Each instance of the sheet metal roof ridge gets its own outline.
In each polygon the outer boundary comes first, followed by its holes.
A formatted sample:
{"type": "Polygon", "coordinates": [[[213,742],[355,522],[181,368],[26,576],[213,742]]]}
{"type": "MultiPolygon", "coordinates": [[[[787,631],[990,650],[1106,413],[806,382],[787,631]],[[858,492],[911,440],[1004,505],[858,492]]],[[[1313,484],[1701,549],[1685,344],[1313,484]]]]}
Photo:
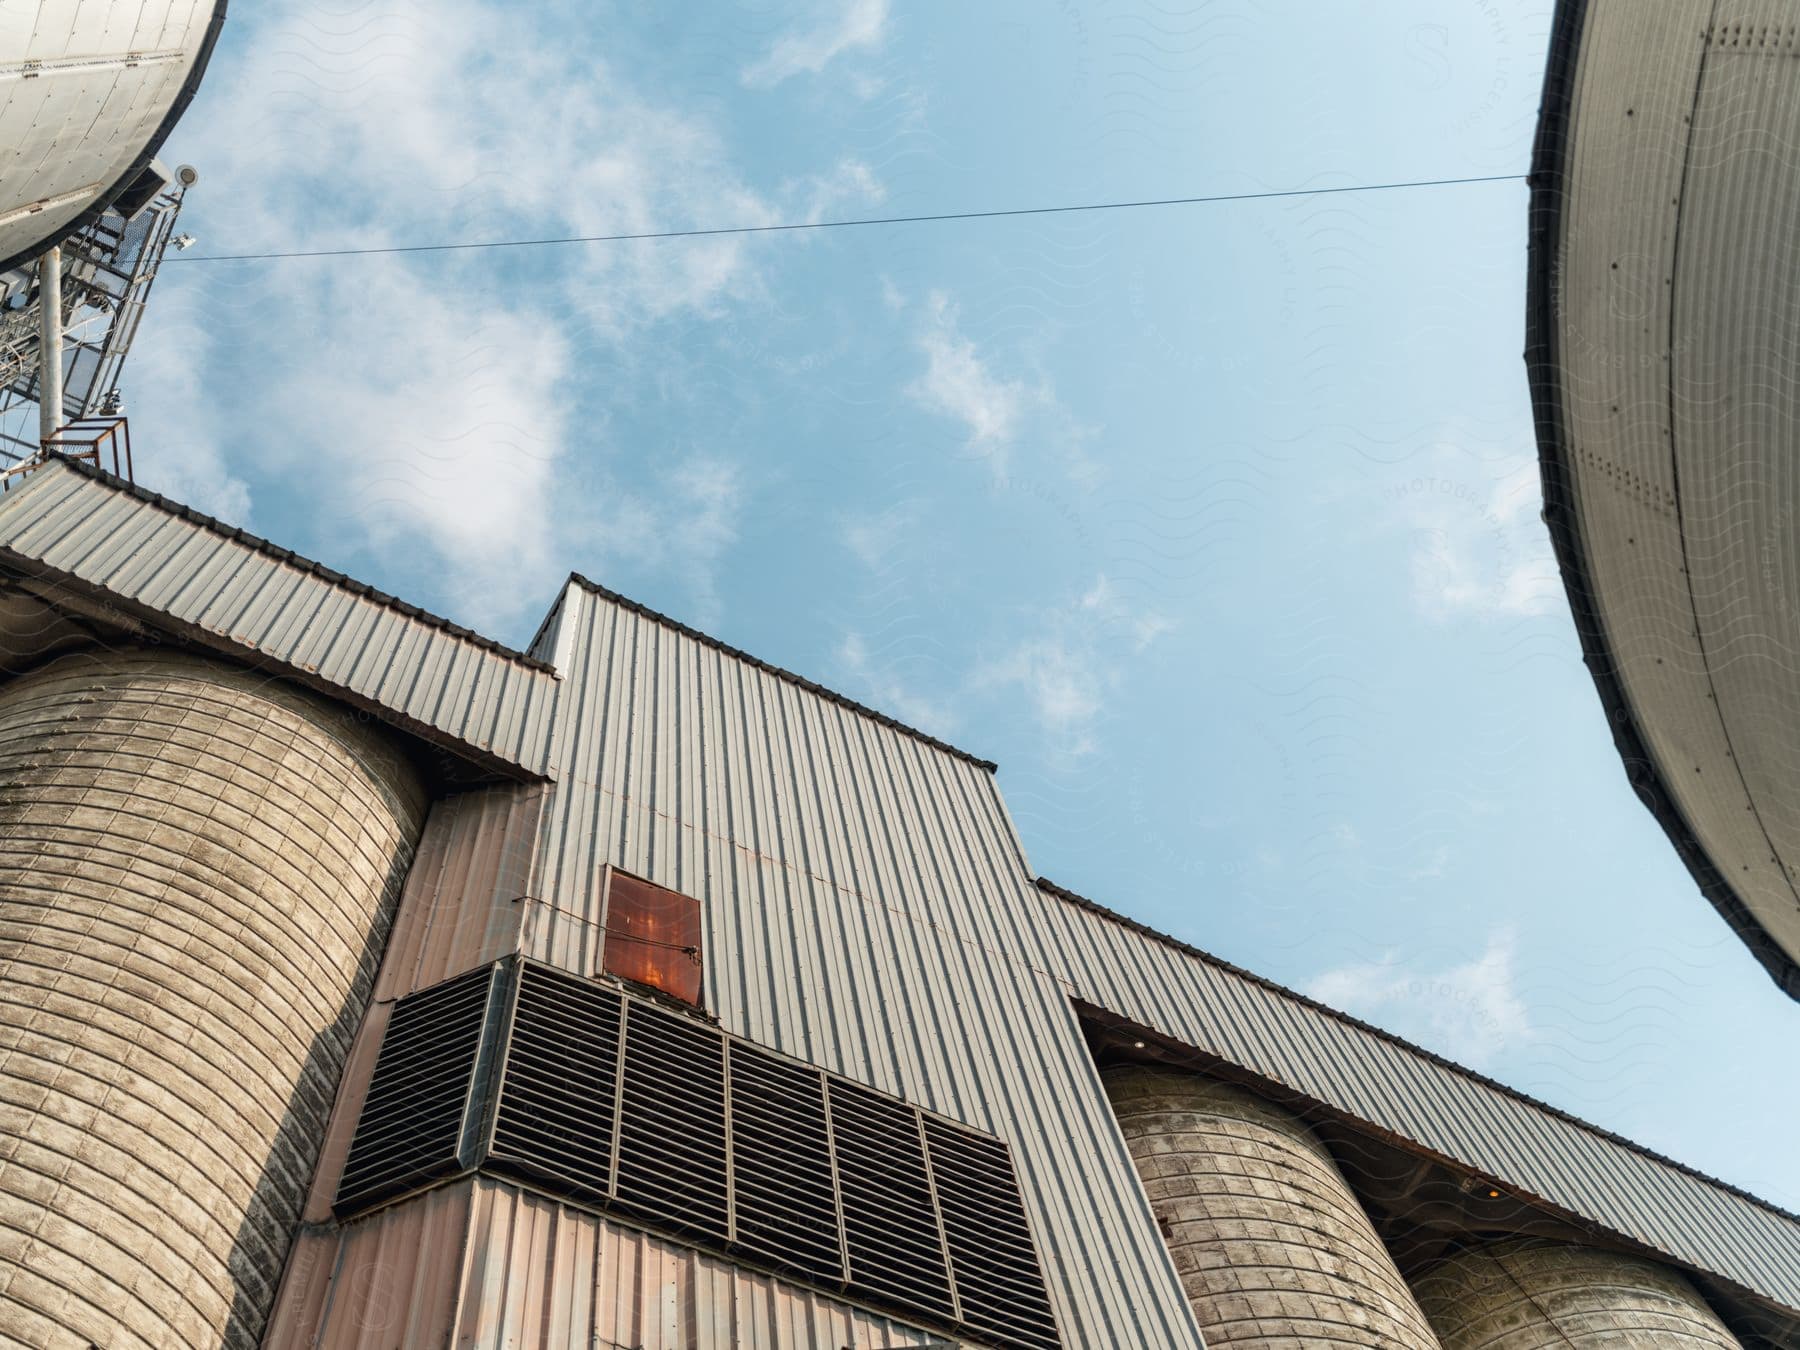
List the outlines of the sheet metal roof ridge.
{"type": "Polygon", "coordinates": [[[51,452],[49,458],[82,475],[162,509],[166,512],[328,582],[344,590],[524,666],[554,676],[553,665],[362,582],[317,561],[98,468],[58,452],[51,452]]]}
{"type": "Polygon", "coordinates": [[[595,582],[578,572],[570,572],[569,581],[629,611],[813,694],[917,741],[992,773],[997,771],[997,763],[977,756],[854,700],[812,680],[781,667],[776,666],[595,582]]]}
{"type": "Polygon", "coordinates": [[[1550,41],[1530,173],[1525,361],[1536,432],[1546,523],[1583,653],[1629,782],[1670,840],[1704,896],[1783,991],[1800,1001],[1800,963],[1789,956],[1739,895],[1696,836],[1670,790],[1664,771],[1641,732],[1606,635],[1580,530],[1559,383],[1556,300],[1558,261],[1575,77],[1589,0],[1559,0],[1550,41]]]}
{"type": "MultiPolygon", "coordinates": [[[[213,12],[189,71],[163,119],[139,153],[119,177],[58,233],[65,240],[97,221],[105,211],[150,164],[194,98],[208,67],[226,18],[229,0],[215,0],[213,12]]],[[[36,253],[47,248],[52,241],[45,241],[10,258],[0,258],[0,272],[28,263],[36,253]]]]}
{"type": "Polygon", "coordinates": [[[1354,1029],[1370,1034],[1411,1054],[1559,1120],[1750,1203],[1786,1221],[1800,1225],[1799,1215],[1733,1184],[1710,1175],[1552,1105],[1366,1021],[1278,983],[1123,914],[1040,876],[1034,883],[1043,892],[1259,986],[1354,1029]]]}

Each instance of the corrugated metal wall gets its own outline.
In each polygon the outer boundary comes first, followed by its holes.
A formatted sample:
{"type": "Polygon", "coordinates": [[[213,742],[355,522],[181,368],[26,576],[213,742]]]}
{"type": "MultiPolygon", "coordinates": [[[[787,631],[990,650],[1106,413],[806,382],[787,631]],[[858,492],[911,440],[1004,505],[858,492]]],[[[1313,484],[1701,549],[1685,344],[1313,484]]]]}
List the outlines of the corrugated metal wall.
{"type": "Polygon", "coordinates": [[[129,616],[141,606],[219,643],[268,660],[325,690],[390,712],[394,721],[534,773],[540,771],[557,681],[542,665],[218,523],[64,461],[40,470],[0,497],[0,558],[66,578],[129,616]]]}
{"type": "Polygon", "coordinates": [[[265,1350],[381,1350],[419,1346],[520,1350],[894,1350],[933,1344],[928,1333],[497,1181],[469,1177],[334,1232],[313,1231],[299,1239],[265,1350]]]}
{"type": "Polygon", "coordinates": [[[1079,1033],[1066,984],[1030,952],[1043,944],[1024,929],[1029,878],[988,772],[574,585],[562,601],[559,659],[568,661],[551,760],[556,783],[548,809],[527,952],[576,971],[593,971],[598,869],[609,862],[704,900],[708,920],[707,1001],[727,1028],[995,1133],[1012,1143],[1060,1325],[1071,1347],[1200,1347],[1181,1290],[1079,1033]]]}
{"type": "Polygon", "coordinates": [[[709,924],[707,1001],[729,1028],[1002,1135],[1014,1145],[1064,1332],[1072,1345],[1195,1344],[1165,1251],[1110,1118],[1069,1004],[1074,995],[1223,1058],[1771,1297],[1800,1307],[1800,1224],[1263,983],[1035,888],[991,774],[575,585],[562,599],[557,649],[565,686],[550,757],[557,783],[547,810],[526,950],[575,971],[593,970],[596,880],[608,861],[705,900],[709,924]]]}

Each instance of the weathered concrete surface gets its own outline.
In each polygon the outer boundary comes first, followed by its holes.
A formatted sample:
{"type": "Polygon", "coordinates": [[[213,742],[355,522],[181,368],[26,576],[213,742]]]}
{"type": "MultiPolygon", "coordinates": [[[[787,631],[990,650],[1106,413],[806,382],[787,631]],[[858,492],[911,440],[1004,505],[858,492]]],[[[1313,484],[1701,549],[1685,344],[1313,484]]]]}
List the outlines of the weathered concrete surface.
{"type": "Polygon", "coordinates": [[[1174,1071],[1130,1067],[1107,1072],[1104,1082],[1207,1344],[1290,1350],[1324,1345],[1382,1347],[1388,1350],[1437,1350],[1438,1345],[1411,1293],[1329,1153],[1302,1122],[1234,1087],[1174,1071]]]}
{"type": "Polygon", "coordinates": [[[1465,1252],[1427,1271],[1415,1284],[1419,1300],[1447,1350],[1536,1350],[1540,1347],[1580,1347],[1595,1350],[1739,1350],[1739,1343],[1681,1273],[1638,1258],[1590,1248],[1515,1238],[1465,1252]]]}
{"type": "Polygon", "coordinates": [[[423,810],[423,788],[378,727],[268,678],[187,656],[150,651],[77,653],[0,687],[0,1338],[34,1346],[251,1346],[257,1340],[304,1193],[344,1055],[363,1007],[423,810]]]}

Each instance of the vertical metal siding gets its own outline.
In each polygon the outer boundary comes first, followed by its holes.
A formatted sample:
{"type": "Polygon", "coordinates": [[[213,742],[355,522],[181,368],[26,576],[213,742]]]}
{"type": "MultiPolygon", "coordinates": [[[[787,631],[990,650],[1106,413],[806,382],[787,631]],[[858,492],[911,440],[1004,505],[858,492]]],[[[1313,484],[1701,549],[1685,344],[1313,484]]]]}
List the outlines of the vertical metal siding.
{"type": "Polygon", "coordinates": [[[472,1183],[466,1181],[437,1189],[334,1232],[307,1229],[296,1239],[262,1350],[391,1350],[400,1346],[437,1347],[449,1345],[472,1210],[472,1183]]]}
{"type": "Polygon", "coordinates": [[[507,1347],[511,1350],[829,1350],[925,1346],[935,1338],[926,1332],[507,1185],[482,1179],[474,1181],[472,1219],[464,1260],[462,1308],[453,1343],[460,1347],[507,1347]]]}
{"type": "Polygon", "coordinates": [[[1198,1346],[1179,1287],[1093,1074],[1063,983],[1018,958],[1026,880],[987,772],[576,586],[560,602],[565,634],[564,703],[551,750],[557,776],[545,822],[538,896],[526,952],[574,971],[593,967],[598,868],[606,861],[702,898],[708,918],[708,1003],[728,1028],[1005,1137],[1012,1143],[1063,1331],[1071,1346],[1198,1346]]]}

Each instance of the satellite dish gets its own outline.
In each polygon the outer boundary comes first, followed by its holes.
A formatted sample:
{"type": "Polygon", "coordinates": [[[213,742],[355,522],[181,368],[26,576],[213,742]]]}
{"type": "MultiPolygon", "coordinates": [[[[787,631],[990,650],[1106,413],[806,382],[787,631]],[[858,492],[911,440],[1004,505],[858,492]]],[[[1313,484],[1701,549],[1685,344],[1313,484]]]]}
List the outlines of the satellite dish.
{"type": "Polygon", "coordinates": [[[185,188],[191,187],[197,183],[199,176],[197,169],[193,165],[183,164],[178,167],[176,173],[177,181],[185,188]]]}
{"type": "Polygon", "coordinates": [[[226,0],[144,0],[128,5],[95,5],[82,0],[40,0],[24,7],[0,4],[0,71],[12,77],[0,102],[0,274],[29,259],[93,221],[112,201],[138,181],[198,87],[225,16],[226,0]]]}

